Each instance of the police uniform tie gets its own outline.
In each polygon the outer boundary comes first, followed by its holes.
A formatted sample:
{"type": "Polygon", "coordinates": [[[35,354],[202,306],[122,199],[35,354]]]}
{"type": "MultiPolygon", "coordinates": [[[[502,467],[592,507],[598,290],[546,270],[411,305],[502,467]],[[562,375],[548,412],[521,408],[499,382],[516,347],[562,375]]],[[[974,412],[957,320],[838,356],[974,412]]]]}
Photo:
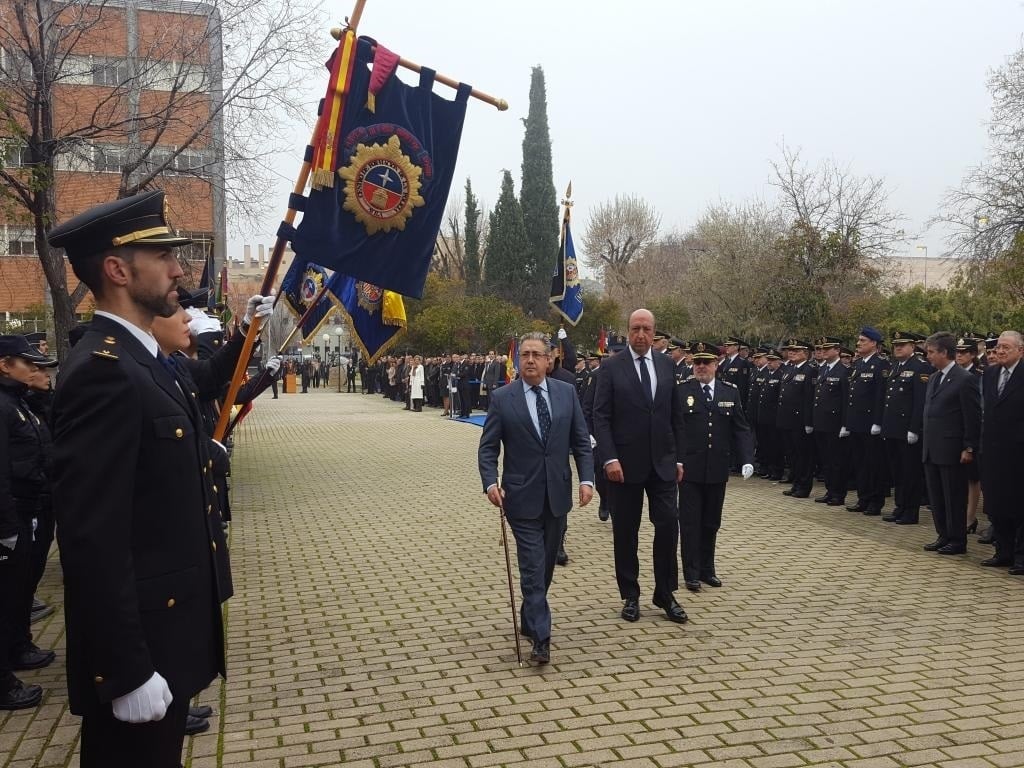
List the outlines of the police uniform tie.
{"type": "Polygon", "coordinates": [[[157,359],[167,373],[171,376],[172,380],[177,381],[176,367],[172,359],[166,356],[159,350],[157,354],[157,359]]]}
{"type": "Polygon", "coordinates": [[[649,403],[653,403],[653,393],[651,383],[651,377],[646,364],[647,356],[641,356],[638,359],[641,384],[645,395],[649,403]]]}
{"type": "Polygon", "coordinates": [[[536,396],[536,407],[540,434],[542,442],[546,442],[552,421],[550,412],[546,401],[543,395],[543,390],[538,384],[531,387],[536,396]]]}
{"type": "Polygon", "coordinates": [[[703,385],[703,390],[707,404],[711,406],[712,400],[712,395],[710,386],[707,384],[703,385]]]}

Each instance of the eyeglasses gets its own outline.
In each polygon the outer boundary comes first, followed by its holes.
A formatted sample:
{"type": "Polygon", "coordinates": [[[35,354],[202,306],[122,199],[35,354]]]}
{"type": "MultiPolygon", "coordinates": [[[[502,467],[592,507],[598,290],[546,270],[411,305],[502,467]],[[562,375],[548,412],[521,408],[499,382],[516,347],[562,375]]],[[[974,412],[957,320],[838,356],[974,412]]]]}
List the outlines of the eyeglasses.
{"type": "Polygon", "coordinates": [[[694,366],[701,365],[710,365],[718,361],[713,360],[702,359],[698,360],[694,360],[693,363],[694,366]]]}
{"type": "Polygon", "coordinates": [[[527,359],[541,358],[545,358],[549,356],[549,354],[545,352],[524,351],[519,353],[520,358],[527,359]]]}

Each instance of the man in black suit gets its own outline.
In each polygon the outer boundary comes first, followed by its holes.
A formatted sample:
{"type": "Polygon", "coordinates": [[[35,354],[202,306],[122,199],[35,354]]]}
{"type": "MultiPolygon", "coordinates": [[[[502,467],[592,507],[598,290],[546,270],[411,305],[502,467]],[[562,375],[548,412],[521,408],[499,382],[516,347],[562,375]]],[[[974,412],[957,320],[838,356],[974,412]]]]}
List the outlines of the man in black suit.
{"type": "Polygon", "coordinates": [[[1021,505],[1020,486],[1021,455],[1024,451],[1024,367],[1020,364],[1024,349],[1024,339],[1017,331],[1006,331],[999,335],[995,348],[997,365],[990,365],[985,373],[982,386],[984,402],[981,453],[982,482],[986,509],[995,527],[996,554],[980,563],[986,566],[1010,566],[1010,574],[1024,575],[1024,509],[1021,505]]]}
{"type": "Polygon", "coordinates": [[[714,588],[723,584],[717,575],[715,561],[717,535],[721,525],[723,503],[731,465],[740,464],[742,477],[749,480],[753,473],[753,438],[743,408],[738,387],[722,379],[716,380],[717,352],[714,345],[694,341],[690,348],[693,358],[694,376],[678,386],[683,405],[686,447],[683,480],[679,487],[679,513],[682,561],[686,588],[694,593],[700,591],[702,582],[714,588]]]}
{"type": "Polygon", "coordinates": [[[885,398],[881,418],[882,432],[890,474],[894,488],[894,508],[892,513],[883,517],[884,521],[904,525],[918,524],[919,508],[923,496],[924,478],[921,455],[922,449],[920,438],[922,431],[924,405],[929,377],[934,371],[930,365],[915,355],[916,342],[925,340],[922,335],[905,331],[897,331],[892,339],[893,363],[885,384],[885,398]]]}
{"type": "Polygon", "coordinates": [[[922,455],[937,540],[923,547],[927,551],[934,551],[946,555],[966,553],[966,513],[968,482],[967,465],[972,462],[979,447],[981,423],[981,403],[978,378],[954,363],[956,340],[951,333],[941,332],[930,335],[926,341],[927,358],[936,371],[929,379],[923,415],[923,441],[922,455]]]}
{"type": "Polygon", "coordinates": [[[494,391],[478,447],[478,466],[484,491],[493,505],[503,508],[516,540],[522,595],[522,630],[534,640],[531,660],[541,665],[550,661],[551,616],[546,594],[552,580],[556,553],[572,503],[571,474],[567,457],[574,456],[580,482],[579,501],[581,508],[592,499],[594,474],[590,441],[580,403],[572,385],[546,376],[550,352],[543,333],[527,333],[520,341],[520,380],[494,391]],[[498,476],[498,457],[503,451],[503,466],[500,482],[498,476]]]}
{"type": "Polygon", "coordinates": [[[81,767],[115,766],[179,767],[189,700],[226,669],[215,557],[206,515],[216,502],[208,469],[210,459],[200,409],[149,331],[154,316],[171,316],[177,309],[176,282],[183,274],[173,248],[191,241],[175,236],[164,219],[164,193],[154,190],[91,209],[50,231],[50,245],[64,248],[76,275],[93,291],[97,309],[89,329],[64,362],[54,405],[54,500],[65,589],[70,710],[82,716],[81,767]]]}
{"type": "Polygon", "coordinates": [[[650,518],[654,526],[654,604],[663,609],[670,620],[679,623],[687,622],[687,615],[673,595],[678,586],[677,543],[677,484],[682,481],[685,434],[681,402],[671,360],[667,355],[652,353],[655,324],[653,314],[644,308],[632,312],[629,320],[627,348],[606,361],[598,378],[594,407],[595,436],[603,455],[603,467],[609,481],[612,508],[616,579],[624,604],[621,614],[626,621],[639,620],[639,566],[637,554],[639,527],[645,491],[648,499],[650,518]]]}

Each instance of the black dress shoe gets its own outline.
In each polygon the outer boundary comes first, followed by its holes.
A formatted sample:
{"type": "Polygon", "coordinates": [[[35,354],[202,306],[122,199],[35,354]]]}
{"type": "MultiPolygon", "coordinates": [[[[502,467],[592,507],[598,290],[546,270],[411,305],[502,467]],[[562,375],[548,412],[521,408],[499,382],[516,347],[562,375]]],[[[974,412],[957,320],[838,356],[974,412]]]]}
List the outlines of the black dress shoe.
{"type": "Polygon", "coordinates": [[[640,616],[639,603],[638,599],[632,598],[625,600],[621,612],[621,616],[624,620],[632,622],[638,621],[640,616]]]}
{"type": "Polygon", "coordinates": [[[189,706],[188,715],[196,718],[209,719],[213,714],[213,707],[206,705],[199,706],[189,706]]]}
{"type": "Polygon", "coordinates": [[[881,510],[874,508],[867,508],[861,512],[865,516],[881,516],[881,510]]]}
{"type": "Polygon", "coordinates": [[[550,663],[550,640],[534,641],[529,661],[542,665],[550,663]]]}
{"type": "Polygon", "coordinates": [[[883,516],[882,519],[885,522],[894,523],[898,523],[901,519],[901,515],[895,514],[891,514],[883,516]]]}
{"type": "Polygon", "coordinates": [[[33,601],[30,616],[30,623],[34,623],[54,613],[55,609],[51,606],[36,598],[33,598],[33,601]]]}
{"type": "Polygon", "coordinates": [[[569,558],[564,548],[560,546],[556,555],[556,564],[560,566],[566,566],[569,562],[569,558]]]}
{"type": "Polygon", "coordinates": [[[930,551],[934,552],[944,547],[949,543],[948,540],[942,539],[941,538],[923,546],[924,551],[930,551]]]}
{"type": "Polygon", "coordinates": [[[917,525],[919,521],[917,516],[909,517],[905,515],[895,521],[897,525],[917,525]]]}
{"type": "Polygon", "coordinates": [[[792,488],[785,490],[781,493],[786,496],[793,496],[795,492],[796,491],[792,488]]]}
{"type": "Polygon", "coordinates": [[[997,555],[983,560],[979,564],[986,567],[1003,567],[1012,566],[1013,562],[1012,558],[1006,557],[1001,557],[997,555]]]}
{"type": "Polygon", "coordinates": [[[959,544],[949,543],[935,551],[939,554],[944,555],[957,555],[966,553],[966,546],[959,544]]]}
{"type": "Polygon", "coordinates": [[[801,498],[799,499],[809,498],[810,494],[810,490],[795,490],[789,495],[793,498],[801,498]]]}
{"type": "Polygon", "coordinates": [[[722,586],[722,582],[716,575],[712,575],[707,577],[701,577],[701,581],[706,584],[712,587],[716,588],[720,588],[722,586]]]}
{"type": "Polygon", "coordinates": [[[827,502],[827,506],[834,507],[840,507],[845,506],[845,499],[838,498],[834,498],[827,502]]]}
{"type": "Polygon", "coordinates": [[[701,592],[701,585],[700,581],[687,580],[684,585],[686,589],[692,592],[701,592]]]}
{"type": "Polygon", "coordinates": [[[42,696],[42,687],[34,684],[25,686],[23,682],[14,677],[14,684],[7,691],[0,695],[0,710],[18,710],[36,706],[40,703],[42,696]]]}
{"type": "Polygon", "coordinates": [[[831,496],[827,494],[817,497],[814,500],[815,503],[827,503],[831,500],[831,496]]]}
{"type": "Polygon", "coordinates": [[[852,512],[859,512],[863,513],[867,507],[859,502],[858,503],[851,505],[846,506],[846,510],[852,512]]]}
{"type": "Polygon", "coordinates": [[[1015,575],[1017,576],[1024,575],[1024,565],[1015,565],[1008,569],[1008,573],[1011,575],[1015,575]]]}
{"type": "Polygon", "coordinates": [[[51,650],[42,650],[35,646],[31,646],[23,650],[14,654],[11,658],[11,670],[30,670],[44,668],[50,664],[55,660],[56,656],[55,652],[51,650]]]}
{"type": "Polygon", "coordinates": [[[194,717],[190,714],[186,717],[185,731],[185,735],[193,735],[207,731],[210,727],[209,721],[207,719],[194,717]]]}
{"type": "Polygon", "coordinates": [[[606,502],[602,501],[599,506],[598,511],[598,516],[600,521],[604,522],[609,519],[609,508],[606,502]]]}
{"type": "Polygon", "coordinates": [[[688,617],[685,611],[674,598],[663,600],[656,598],[652,601],[656,606],[663,609],[667,619],[673,622],[682,624],[688,622],[688,617]]]}

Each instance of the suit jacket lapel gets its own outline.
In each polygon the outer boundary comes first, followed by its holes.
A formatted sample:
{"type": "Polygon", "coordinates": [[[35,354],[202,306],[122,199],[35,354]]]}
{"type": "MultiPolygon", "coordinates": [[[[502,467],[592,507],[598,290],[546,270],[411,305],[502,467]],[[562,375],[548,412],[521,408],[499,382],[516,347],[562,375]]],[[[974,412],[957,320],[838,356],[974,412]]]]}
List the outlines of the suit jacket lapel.
{"type": "Polygon", "coordinates": [[[1001,402],[1009,394],[1021,384],[1022,380],[1022,372],[1021,374],[1022,365],[1019,361],[1017,366],[1006,383],[1001,395],[998,391],[998,387],[999,379],[1001,375],[1001,370],[995,377],[996,397],[995,402],[1001,402]]]}

